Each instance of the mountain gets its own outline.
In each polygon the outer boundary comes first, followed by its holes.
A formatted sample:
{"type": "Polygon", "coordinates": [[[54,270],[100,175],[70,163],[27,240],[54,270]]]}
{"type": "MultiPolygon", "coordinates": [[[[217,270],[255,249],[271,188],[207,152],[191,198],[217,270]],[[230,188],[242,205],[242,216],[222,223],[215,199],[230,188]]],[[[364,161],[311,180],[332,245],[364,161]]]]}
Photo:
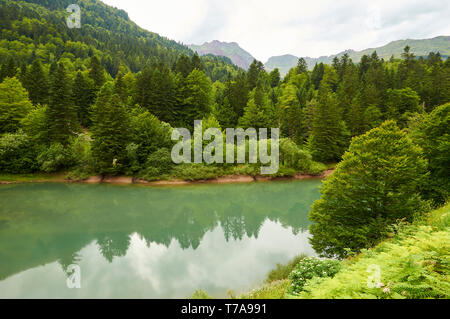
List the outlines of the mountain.
{"type": "MultiPolygon", "coordinates": [[[[363,55],[369,55],[376,51],[379,57],[386,60],[391,58],[392,54],[396,58],[400,58],[405,46],[409,45],[413,53],[417,56],[426,56],[431,52],[440,52],[442,56],[450,56],[450,36],[441,36],[429,39],[421,39],[417,40],[411,39],[394,41],[384,46],[373,48],[369,48],[361,51],[347,50],[334,55],[326,56],[322,56],[318,58],[314,58],[306,57],[304,58],[310,68],[314,67],[315,63],[320,63],[331,64],[335,57],[340,57],[347,53],[355,63],[359,62],[363,55]]],[[[279,68],[281,74],[284,75],[293,67],[297,64],[298,58],[292,55],[279,56],[271,57],[265,65],[267,71],[271,71],[275,68],[279,68]]]]}
{"type": "MultiPolygon", "coordinates": [[[[0,35],[0,64],[10,59],[32,62],[37,54],[43,64],[50,64],[64,57],[73,62],[77,61],[77,67],[83,61],[88,65],[87,59],[95,55],[100,59],[102,65],[113,78],[121,66],[135,73],[139,72],[147,65],[153,65],[162,63],[172,68],[182,55],[193,56],[194,52],[185,45],[144,29],[133,22],[125,11],[109,6],[98,0],[79,0],[75,2],[81,7],[81,28],[69,29],[66,23],[69,14],[65,9],[75,1],[71,0],[0,0],[0,27],[2,31],[0,35]]],[[[238,68],[230,61],[221,57],[207,56],[201,58],[204,69],[213,82],[217,80],[224,81],[229,73],[237,72],[238,68]]]]}
{"type": "Polygon", "coordinates": [[[282,76],[286,75],[290,69],[298,63],[298,57],[291,55],[287,54],[289,55],[276,56],[269,58],[269,60],[265,63],[265,67],[268,72],[272,71],[276,68],[278,68],[282,76]]]}
{"type": "Polygon", "coordinates": [[[246,70],[249,68],[250,64],[254,61],[254,57],[249,53],[240,47],[237,43],[233,42],[229,43],[215,40],[211,42],[206,42],[201,45],[190,45],[189,48],[196,52],[200,55],[206,55],[210,54],[218,56],[224,56],[229,58],[236,65],[246,70]]]}

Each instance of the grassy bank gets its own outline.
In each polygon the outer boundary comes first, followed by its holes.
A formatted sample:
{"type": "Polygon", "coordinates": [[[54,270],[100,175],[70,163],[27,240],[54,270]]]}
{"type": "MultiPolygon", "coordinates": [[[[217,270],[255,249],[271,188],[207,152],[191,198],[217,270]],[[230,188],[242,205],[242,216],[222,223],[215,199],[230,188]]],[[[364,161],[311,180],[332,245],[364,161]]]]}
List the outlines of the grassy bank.
{"type": "Polygon", "coordinates": [[[259,288],[238,297],[244,299],[270,299],[293,298],[320,299],[347,299],[351,298],[366,299],[397,299],[450,298],[450,204],[429,213],[411,224],[400,224],[393,228],[391,237],[372,249],[365,250],[360,254],[347,260],[341,261],[341,270],[332,278],[315,278],[308,280],[302,292],[295,296],[289,292],[291,284],[288,278],[288,270],[292,269],[293,265],[280,266],[268,276],[276,279],[259,288]],[[380,275],[374,283],[375,287],[369,288],[368,284],[369,276],[373,276],[373,269],[380,269],[380,275]]]}
{"type": "Polygon", "coordinates": [[[66,179],[66,173],[49,174],[43,173],[31,173],[29,174],[0,174],[0,183],[18,183],[39,182],[43,182],[62,181],[66,179]]]}
{"type": "Polygon", "coordinates": [[[325,178],[333,171],[323,164],[319,170],[309,171],[300,171],[281,169],[277,174],[260,176],[256,169],[247,165],[236,166],[225,169],[212,166],[191,164],[189,165],[181,165],[169,174],[160,175],[152,178],[147,178],[140,176],[135,177],[125,176],[107,176],[103,177],[97,176],[79,176],[69,173],[54,173],[50,174],[42,173],[18,174],[0,174],[0,184],[43,182],[67,182],[110,183],[129,184],[134,183],[156,185],[170,184],[184,182],[188,183],[205,182],[231,183],[236,182],[265,181],[287,179],[325,178]]]}

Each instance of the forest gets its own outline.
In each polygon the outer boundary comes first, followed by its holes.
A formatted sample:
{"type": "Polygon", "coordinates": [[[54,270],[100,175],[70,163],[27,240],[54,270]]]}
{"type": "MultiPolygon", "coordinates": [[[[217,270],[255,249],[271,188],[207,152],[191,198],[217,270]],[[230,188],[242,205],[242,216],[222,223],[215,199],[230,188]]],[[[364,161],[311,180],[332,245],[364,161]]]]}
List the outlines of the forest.
{"type": "Polygon", "coordinates": [[[85,12],[81,29],[67,29],[65,8],[71,1],[22,1],[0,0],[1,29],[0,52],[0,172],[6,174],[66,172],[69,179],[78,180],[94,175],[125,175],[150,181],[161,179],[207,179],[229,174],[257,175],[261,164],[173,164],[170,153],[172,146],[171,131],[179,126],[193,129],[194,120],[203,120],[203,128],[281,128],[279,177],[300,173],[318,175],[331,164],[339,163],[333,176],[323,183],[322,198],[313,205],[310,217],[316,223],[311,227],[313,248],[322,255],[346,257],[349,249],[355,251],[374,245],[386,235],[387,226],[402,218],[412,220],[417,213],[442,204],[449,198],[449,161],[450,59],[444,60],[437,51],[418,58],[406,46],[401,57],[383,60],[374,52],[356,64],[346,55],[335,59],[331,65],[317,64],[309,71],[304,58],[282,78],[277,68],[268,74],[261,62],[255,60],[247,72],[235,66],[227,58],[208,56],[200,57],[182,44],[141,29],[130,21],[126,13],[93,0],[78,1],[85,12]],[[331,215],[336,223],[328,223],[331,215]]]}

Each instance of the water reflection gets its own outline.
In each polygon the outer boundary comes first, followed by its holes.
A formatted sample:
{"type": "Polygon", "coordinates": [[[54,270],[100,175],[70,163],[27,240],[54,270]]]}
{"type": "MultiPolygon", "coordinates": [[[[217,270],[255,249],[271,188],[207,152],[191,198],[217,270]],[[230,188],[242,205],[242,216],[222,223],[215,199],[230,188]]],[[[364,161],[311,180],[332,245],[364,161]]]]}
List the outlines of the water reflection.
{"type": "Polygon", "coordinates": [[[307,213],[312,202],[318,198],[318,181],[233,185],[211,185],[176,188],[121,187],[102,185],[69,185],[61,184],[17,185],[0,187],[0,297],[6,297],[119,298],[185,297],[198,288],[203,288],[217,296],[223,296],[227,289],[244,290],[262,280],[269,269],[301,252],[313,253],[307,241],[307,213]],[[70,264],[79,264],[82,270],[82,290],[69,290],[65,285],[65,272],[70,264]]]}

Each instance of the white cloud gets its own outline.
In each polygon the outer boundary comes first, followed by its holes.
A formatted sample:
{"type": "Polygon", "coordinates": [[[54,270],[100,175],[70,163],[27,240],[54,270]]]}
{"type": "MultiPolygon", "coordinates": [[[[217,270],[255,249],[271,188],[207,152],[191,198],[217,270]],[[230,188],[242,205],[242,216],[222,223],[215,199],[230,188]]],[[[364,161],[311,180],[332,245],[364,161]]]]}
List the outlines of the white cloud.
{"type": "Polygon", "coordinates": [[[409,38],[426,38],[441,35],[450,35],[450,25],[448,21],[450,14],[450,2],[446,0],[374,0],[370,1],[348,0],[339,1],[331,0],[276,0],[188,0],[102,0],[106,3],[127,10],[131,19],[144,28],[180,42],[200,44],[206,41],[217,40],[237,43],[257,58],[264,62],[271,56],[291,53],[298,56],[309,56],[314,57],[333,54],[348,49],[359,50],[383,45],[394,40],[409,38]]]}

